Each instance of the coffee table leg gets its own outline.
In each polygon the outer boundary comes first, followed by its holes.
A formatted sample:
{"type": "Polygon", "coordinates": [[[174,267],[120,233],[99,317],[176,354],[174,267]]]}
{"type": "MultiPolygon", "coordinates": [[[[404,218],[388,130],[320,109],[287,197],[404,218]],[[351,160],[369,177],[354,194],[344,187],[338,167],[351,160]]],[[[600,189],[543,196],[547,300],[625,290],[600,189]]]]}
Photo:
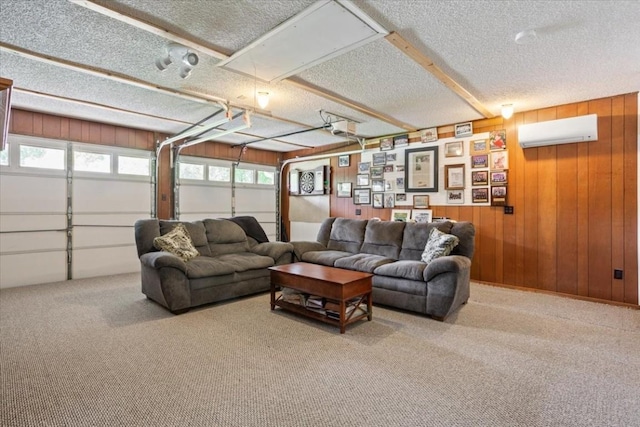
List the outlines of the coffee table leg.
{"type": "Polygon", "coordinates": [[[367,308],[368,314],[367,318],[369,322],[370,321],[372,320],[372,301],[371,294],[370,292],[367,296],[367,308]]]}
{"type": "Polygon", "coordinates": [[[276,287],[274,283],[272,282],[271,281],[270,288],[270,302],[271,310],[274,310],[275,308],[275,299],[276,287]]]}

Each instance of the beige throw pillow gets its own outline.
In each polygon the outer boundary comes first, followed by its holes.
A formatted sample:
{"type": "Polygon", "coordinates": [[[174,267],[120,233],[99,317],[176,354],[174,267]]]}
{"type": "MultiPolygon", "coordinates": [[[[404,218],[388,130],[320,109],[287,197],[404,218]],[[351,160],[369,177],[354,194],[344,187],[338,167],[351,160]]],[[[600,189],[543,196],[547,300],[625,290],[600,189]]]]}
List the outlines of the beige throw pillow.
{"type": "Polygon", "coordinates": [[[455,246],[457,246],[459,242],[459,238],[454,235],[444,233],[434,227],[431,231],[423,253],[421,259],[423,262],[428,263],[437,258],[449,255],[455,246]]]}
{"type": "Polygon", "coordinates": [[[164,235],[154,239],[153,243],[156,248],[162,250],[172,253],[179,257],[185,261],[192,259],[200,255],[199,253],[193,244],[188,232],[183,224],[177,224],[173,229],[164,235]]]}

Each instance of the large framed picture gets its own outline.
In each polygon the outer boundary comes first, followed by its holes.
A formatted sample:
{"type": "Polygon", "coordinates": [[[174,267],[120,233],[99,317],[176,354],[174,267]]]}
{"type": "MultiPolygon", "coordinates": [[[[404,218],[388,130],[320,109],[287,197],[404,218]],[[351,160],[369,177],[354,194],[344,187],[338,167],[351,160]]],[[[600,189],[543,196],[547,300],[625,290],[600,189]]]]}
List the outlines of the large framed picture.
{"type": "Polygon", "coordinates": [[[354,189],[353,203],[357,205],[366,205],[371,204],[371,189],[367,188],[363,188],[359,189],[354,189]]]}
{"type": "Polygon", "coordinates": [[[463,164],[457,164],[453,165],[445,165],[445,189],[450,190],[460,189],[464,189],[465,165],[463,164]]]}
{"type": "Polygon", "coordinates": [[[405,150],[405,192],[438,192],[438,146],[434,147],[428,147],[405,150]]]}
{"type": "Polygon", "coordinates": [[[341,182],[337,183],[337,197],[342,198],[348,198],[352,197],[352,183],[350,182],[341,182]]]}
{"type": "Polygon", "coordinates": [[[470,136],[474,135],[473,134],[472,122],[467,122],[465,123],[455,124],[454,130],[456,138],[470,136]]]}

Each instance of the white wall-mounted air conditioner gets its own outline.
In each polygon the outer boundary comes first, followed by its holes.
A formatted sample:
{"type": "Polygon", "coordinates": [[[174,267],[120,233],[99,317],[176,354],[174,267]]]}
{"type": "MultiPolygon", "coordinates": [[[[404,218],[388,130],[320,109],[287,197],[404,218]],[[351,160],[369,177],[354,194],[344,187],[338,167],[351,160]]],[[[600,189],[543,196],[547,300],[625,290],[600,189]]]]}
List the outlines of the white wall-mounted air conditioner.
{"type": "Polygon", "coordinates": [[[597,114],[586,115],[563,119],[521,125],[518,129],[518,139],[519,145],[523,148],[528,148],[559,144],[592,141],[596,141],[598,137],[597,114]]]}

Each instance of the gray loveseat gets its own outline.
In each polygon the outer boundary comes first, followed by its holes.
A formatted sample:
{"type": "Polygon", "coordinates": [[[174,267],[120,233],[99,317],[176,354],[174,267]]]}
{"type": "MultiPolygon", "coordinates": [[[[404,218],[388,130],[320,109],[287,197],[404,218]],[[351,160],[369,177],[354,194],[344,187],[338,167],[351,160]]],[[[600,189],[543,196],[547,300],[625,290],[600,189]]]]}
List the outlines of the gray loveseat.
{"type": "Polygon", "coordinates": [[[190,222],[152,219],[142,219],[135,222],[135,238],[141,266],[142,292],[150,299],[169,309],[172,313],[177,314],[187,311],[192,307],[269,290],[270,284],[269,266],[291,263],[293,248],[291,244],[283,242],[261,242],[247,235],[244,228],[229,219],[208,219],[190,222]],[[199,255],[187,261],[169,252],[161,251],[154,247],[154,238],[168,233],[179,223],[184,225],[199,255]]]}
{"type": "Polygon", "coordinates": [[[425,314],[438,320],[443,320],[469,299],[471,260],[474,252],[475,230],[473,224],[466,222],[409,223],[373,220],[361,220],[342,218],[328,218],[322,224],[317,237],[317,242],[292,242],[296,260],[359,271],[373,273],[373,302],[425,314]],[[459,243],[449,255],[437,258],[427,264],[420,259],[433,226],[447,234],[453,234],[459,238],[459,243]]]}

